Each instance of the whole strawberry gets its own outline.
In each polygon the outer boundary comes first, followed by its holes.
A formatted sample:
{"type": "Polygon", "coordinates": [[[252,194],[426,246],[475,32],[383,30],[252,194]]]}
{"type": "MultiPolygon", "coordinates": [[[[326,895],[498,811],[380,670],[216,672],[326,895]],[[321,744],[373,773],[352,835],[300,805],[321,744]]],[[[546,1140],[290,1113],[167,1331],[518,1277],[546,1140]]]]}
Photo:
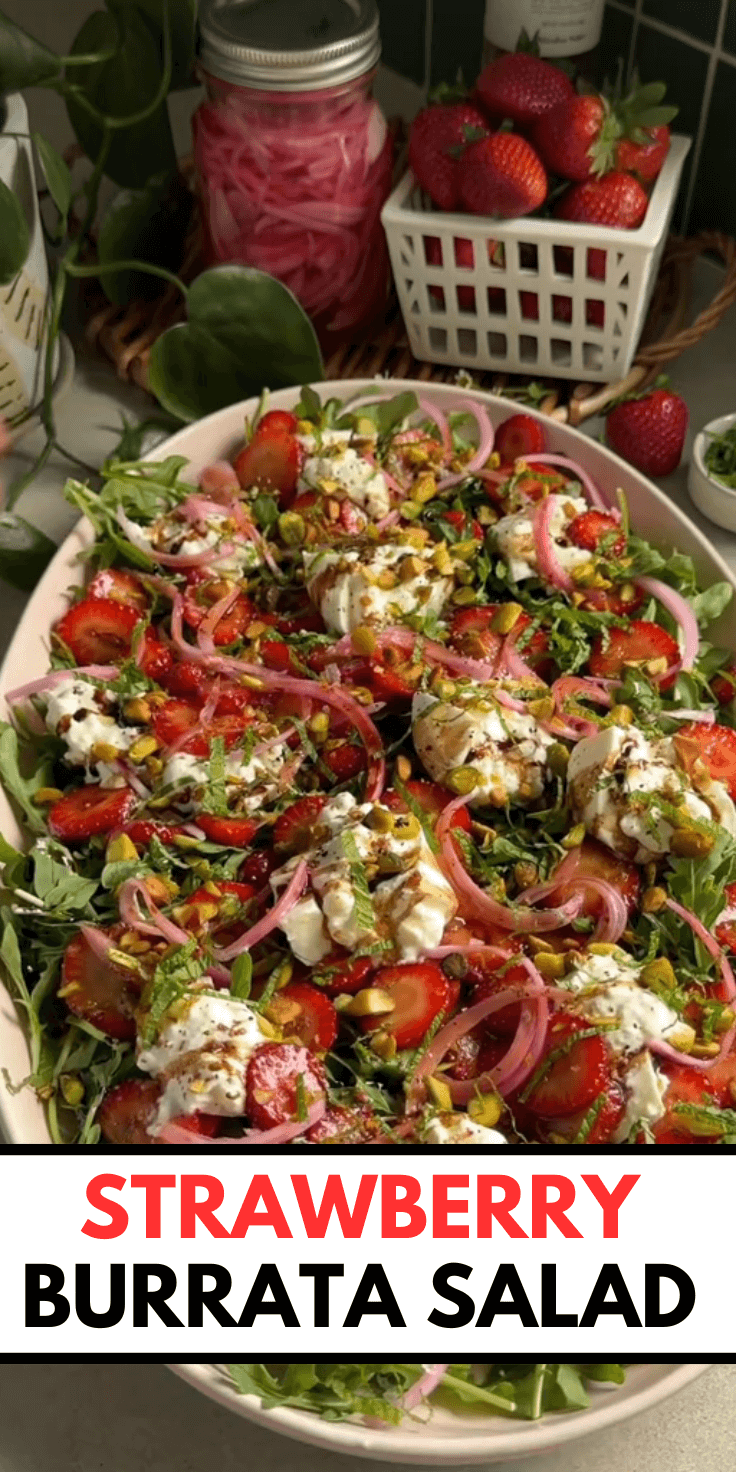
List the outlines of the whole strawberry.
{"type": "Polygon", "coordinates": [[[467,102],[434,104],[422,110],[412,122],[409,141],[409,163],[421,187],[427,191],[436,205],[443,210],[455,210],[459,203],[458,180],[458,156],[470,139],[487,136],[490,130],[487,120],[478,108],[467,102]]]}
{"type": "Polygon", "coordinates": [[[688,409],[682,398],[666,389],[656,389],[641,398],[625,401],[615,407],[607,417],[606,433],[609,446],[638,469],[650,476],[665,476],[671,474],[680,462],[688,424],[688,409]]]}
{"type": "Polygon", "coordinates": [[[573,84],[564,72],[544,59],[525,52],[517,52],[504,55],[489,64],[481,74],[476,84],[476,94],[487,111],[501,119],[507,118],[522,126],[532,124],[559,103],[574,95],[573,84]]]}
{"type": "Polygon", "coordinates": [[[612,171],[600,177],[572,185],[559,200],[554,211],[556,217],[565,220],[624,229],[633,229],[639,226],[644,218],[648,205],[648,197],[641,183],[630,174],[617,171],[612,171]]]}
{"type": "Polygon", "coordinates": [[[664,125],[642,129],[638,135],[632,138],[623,138],[617,143],[615,158],[616,168],[634,173],[644,182],[650,182],[658,176],[666,159],[670,144],[670,128],[664,125]]]}
{"type": "Polygon", "coordinates": [[[596,162],[601,153],[612,147],[619,130],[612,112],[602,97],[595,95],[580,95],[574,94],[559,103],[536,124],[532,133],[532,140],[548,170],[572,181],[583,181],[592,176],[596,169],[596,162]]]}
{"type": "Polygon", "coordinates": [[[665,83],[652,83],[644,86],[636,85],[628,95],[609,101],[600,94],[576,94],[563,100],[541,118],[533,129],[532,140],[548,170],[574,182],[581,182],[623,166],[618,151],[624,141],[640,145],[648,130],[652,132],[666,126],[676,114],[677,108],[662,105],[665,83]]]}
{"type": "Polygon", "coordinates": [[[526,215],[543,204],[547,194],[547,178],[543,165],[531,144],[519,135],[502,131],[469,145],[458,164],[458,180],[461,203],[471,213],[508,219],[526,215]]]}

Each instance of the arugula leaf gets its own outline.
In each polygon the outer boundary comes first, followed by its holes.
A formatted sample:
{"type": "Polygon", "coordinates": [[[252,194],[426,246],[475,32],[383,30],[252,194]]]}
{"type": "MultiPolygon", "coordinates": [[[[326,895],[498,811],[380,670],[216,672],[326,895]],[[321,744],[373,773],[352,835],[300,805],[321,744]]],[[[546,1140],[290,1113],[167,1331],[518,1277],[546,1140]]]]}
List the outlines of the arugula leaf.
{"type": "MultiPolygon", "coordinates": [[[[372,1415],[397,1425],[404,1414],[397,1403],[424,1371],[419,1364],[316,1364],[304,1365],[229,1364],[226,1368],[238,1392],[256,1396],[265,1408],[283,1405],[309,1410],[330,1421],[358,1415],[372,1415]]],[[[623,1364],[451,1364],[431,1399],[461,1413],[471,1410],[534,1420],[551,1410],[582,1410],[590,1404],[585,1382],[593,1380],[622,1384],[626,1376],[623,1364]]]]}
{"type": "Polygon", "coordinates": [[[355,1415],[371,1415],[392,1424],[400,1424],[402,1412],[393,1402],[405,1394],[422,1372],[419,1364],[373,1365],[316,1363],[278,1366],[232,1364],[227,1367],[236,1389],[242,1393],[255,1395],[266,1408],[283,1405],[315,1411],[325,1419],[335,1421],[355,1415]]]}
{"type": "Polygon", "coordinates": [[[27,776],[22,774],[17,731],[8,723],[1,723],[0,728],[0,781],[22,811],[27,826],[33,834],[43,834],[46,830],[46,823],[41,811],[34,801],[34,795],[42,788],[50,785],[53,765],[53,760],[48,752],[40,749],[35,754],[35,763],[27,776]]]}
{"type": "Polygon", "coordinates": [[[46,913],[79,915],[88,909],[90,901],[98,888],[98,880],[85,878],[71,866],[70,857],[62,845],[49,841],[43,847],[39,845],[31,853],[34,892],[43,902],[46,913]]]}
{"type": "Polygon", "coordinates": [[[279,521],[279,507],[274,497],[263,492],[259,492],[251,503],[250,508],[253,518],[260,530],[267,532],[279,521]]]}
{"type": "Polygon", "coordinates": [[[733,589],[730,583],[722,581],[713,584],[702,592],[693,594],[689,601],[699,625],[703,627],[714,621],[721,615],[733,599],[733,589]]]}
{"type": "Polygon", "coordinates": [[[321,400],[318,394],[311,385],[306,384],[302,387],[300,399],[293,412],[297,418],[308,419],[318,425],[323,412],[321,400]]]}

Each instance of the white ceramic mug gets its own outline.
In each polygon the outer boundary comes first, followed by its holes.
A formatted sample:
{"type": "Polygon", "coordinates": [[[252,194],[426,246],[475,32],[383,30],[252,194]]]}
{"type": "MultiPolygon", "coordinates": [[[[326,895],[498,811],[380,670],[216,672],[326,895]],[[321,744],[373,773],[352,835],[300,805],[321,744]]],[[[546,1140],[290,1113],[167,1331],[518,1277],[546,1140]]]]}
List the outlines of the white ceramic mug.
{"type": "MultiPolygon", "coordinates": [[[[17,196],[25,213],[30,233],[30,245],[26,261],[13,281],[0,287],[0,415],[11,426],[26,409],[37,404],[42,394],[44,348],[48,290],[48,269],[36,189],[31,138],[10,136],[28,133],[28,113],[22,94],[14,93],[5,98],[5,118],[0,133],[0,178],[17,196]]],[[[55,350],[54,374],[58,359],[58,343],[55,350]]]]}

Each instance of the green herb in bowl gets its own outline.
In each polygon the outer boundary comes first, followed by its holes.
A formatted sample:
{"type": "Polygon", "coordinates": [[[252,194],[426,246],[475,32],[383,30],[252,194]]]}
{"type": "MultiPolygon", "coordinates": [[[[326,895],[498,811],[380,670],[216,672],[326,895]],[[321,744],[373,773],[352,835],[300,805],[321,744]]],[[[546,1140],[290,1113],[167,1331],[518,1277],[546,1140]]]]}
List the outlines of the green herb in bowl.
{"type": "Polygon", "coordinates": [[[736,423],[723,432],[712,435],[704,455],[705,465],[710,475],[729,488],[736,489],[736,423]]]}

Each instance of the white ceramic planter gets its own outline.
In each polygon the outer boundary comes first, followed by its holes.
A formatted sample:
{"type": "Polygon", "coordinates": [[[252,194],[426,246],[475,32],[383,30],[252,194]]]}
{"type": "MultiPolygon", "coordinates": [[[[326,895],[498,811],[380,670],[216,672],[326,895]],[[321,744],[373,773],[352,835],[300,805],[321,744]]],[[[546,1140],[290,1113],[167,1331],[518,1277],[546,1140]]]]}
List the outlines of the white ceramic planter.
{"type": "MultiPolygon", "coordinates": [[[[42,391],[48,272],[36,190],[32,146],[29,138],[9,135],[28,133],[28,116],[25,102],[19,92],[6,97],[4,122],[0,134],[0,178],[17,196],[25,213],[30,233],[30,247],[26,261],[13,282],[0,287],[0,414],[11,426],[26,409],[38,402],[42,391]]],[[[59,353],[58,343],[55,352],[54,373],[56,377],[59,353]]]]}

